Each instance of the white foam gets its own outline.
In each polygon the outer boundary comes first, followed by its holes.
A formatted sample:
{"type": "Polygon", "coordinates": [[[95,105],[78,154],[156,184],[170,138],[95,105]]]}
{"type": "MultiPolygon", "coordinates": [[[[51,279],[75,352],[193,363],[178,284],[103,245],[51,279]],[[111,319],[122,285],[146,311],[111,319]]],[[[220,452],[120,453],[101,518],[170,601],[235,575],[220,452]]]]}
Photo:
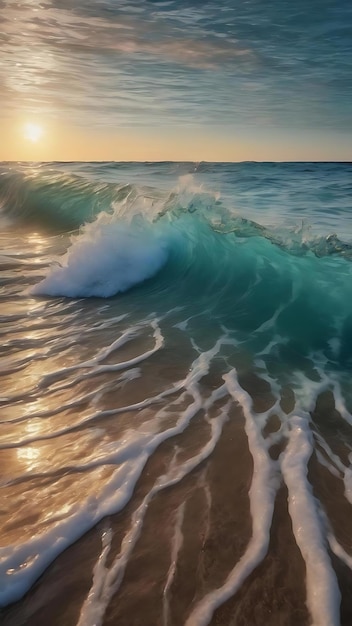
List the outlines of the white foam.
{"type": "Polygon", "coordinates": [[[279,483],[274,463],[270,459],[264,442],[252,411],[252,401],[250,397],[240,386],[237,380],[236,371],[232,370],[231,372],[223,376],[229,392],[233,399],[241,405],[245,418],[245,428],[254,465],[252,483],[249,491],[250,505],[252,520],[252,537],[245,553],[230,573],[223,585],[207,594],[196,606],[187,619],[185,626],[206,626],[210,621],[215,610],[228,599],[235,594],[243,582],[266,555],[270,538],[270,531],[275,499],[279,483]]]}
{"type": "MultiPolygon", "coordinates": [[[[129,558],[141,533],[145,516],[152,498],[159,492],[178,483],[210,456],[214,449],[220,437],[223,425],[227,417],[228,405],[220,413],[218,417],[209,420],[211,428],[211,437],[198,454],[177,466],[177,452],[172,461],[168,472],[157,480],[140,505],[133,514],[130,528],[122,542],[120,551],[109,569],[104,569],[100,578],[95,578],[87,598],[82,607],[79,620],[77,626],[101,626],[107,606],[121,584],[129,558]]],[[[188,409],[184,417],[188,424],[191,417],[188,409]]],[[[190,405],[193,415],[195,410],[195,405],[190,405]]]]}
{"type": "Polygon", "coordinates": [[[316,450],[316,455],[318,460],[321,465],[325,467],[329,470],[331,474],[338,478],[342,477],[341,476],[340,473],[336,468],[336,467],[331,464],[323,455],[319,450],[316,450]]]}
{"type": "Polygon", "coordinates": [[[114,350],[121,346],[132,338],[138,331],[138,327],[133,327],[125,333],[109,347],[99,352],[96,356],[89,360],[50,373],[43,376],[39,383],[39,387],[48,387],[53,382],[76,370],[83,369],[88,369],[88,372],[80,376],[75,379],[56,387],[56,391],[70,387],[88,377],[105,372],[115,372],[133,367],[138,364],[147,359],[160,349],[164,344],[164,338],[162,334],[157,320],[152,320],[149,326],[154,330],[153,335],[155,342],[154,347],[126,361],[111,364],[99,365],[100,361],[104,359],[114,350]]]}
{"type": "Polygon", "coordinates": [[[284,479],[288,489],[288,502],[294,535],[306,565],[307,604],[313,621],[313,626],[340,626],[340,593],[335,574],[329,559],[320,516],[316,506],[312,490],[307,478],[307,465],[312,453],[312,436],[309,426],[309,416],[297,415],[290,418],[291,429],[288,444],[281,461],[281,467],[284,479]]]}
{"type": "Polygon", "coordinates": [[[335,380],[334,387],[334,391],[335,407],[343,419],[352,427],[352,416],[346,407],[342,392],[340,383],[335,380]]]}
{"type": "Polygon", "coordinates": [[[115,216],[109,216],[102,212],[95,221],[84,226],[80,234],[71,240],[71,246],[65,255],[52,267],[45,278],[30,290],[31,295],[41,295],[79,297],[109,297],[124,291],[154,275],[165,263],[168,257],[169,243],[167,237],[158,234],[146,223],[142,224],[137,220],[132,220],[130,224],[116,220],[115,216]]]}
{"type": "Polygon", "coordinates": [[[163,591],[163,626],[168,626],[170,619],[170,610],[169,599],[170,589],[172,585],[176,571],[178,555],[183,544],[183,539],[182,526],[184,518],[185,502],[182,502],[178,509],[177,509],[171,548],[171,563],[167,574],[166,581],[163,591]]]}
{"type": "Polygon", "coordinates": [[[336,538],[331,531],[328,535],[328,539],[330,547],[334,554],[352,571],[352,556],[345,551],[340,544],[336,539],[336,538]]]}
{"type": "Polygon", "coordinates": [[[18,545],[0,548],[0,606],[4,606],[21,598],[51,562],[64,550],[97,523],[104,517],[123,508],[130,498],[135,484],[149,456],[146,452],[137,456],[135,451],[134,457],[119,467],[115,472],[111,480],[105,485],[100,494],[99,498],[93,495],[80,504],[71,507],[64,519],[59,519],[47,530],[18,545]]]}
{"type": "Polygon", "coordinates": [[[321,463],[325,465],[333,475],[343,479],[345,490],[345,495],[347,500],[352,504],[352,472],[351,467],[345,465],[337,454],[333,453],[331,449],[323,438],[316,432],[316,437],[320,445],[323,449],[331,462],[330,463],[320,455],[319,459],[321,463]]]}

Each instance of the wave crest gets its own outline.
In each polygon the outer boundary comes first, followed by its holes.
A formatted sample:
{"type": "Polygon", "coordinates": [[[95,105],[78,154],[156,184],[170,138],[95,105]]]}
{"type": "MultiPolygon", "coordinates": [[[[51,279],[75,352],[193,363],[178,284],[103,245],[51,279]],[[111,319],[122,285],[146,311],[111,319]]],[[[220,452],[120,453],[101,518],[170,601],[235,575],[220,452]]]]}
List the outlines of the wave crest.
{"type": "Polygon", "coordinates": [[[167,260],[168,252],[168,243],[166,238],[161,236],[143,221],[135,219],[129,224],[120,221],[116,222],[109,215],[102,213],[94,222],[83,227],[81,233],[71,239],[71,247],[60,261],[50,269],[46,278],[32,288],[31,292],[34,296],[44,294],[54,296],[85,297],[108,297],[124,291],[154,275],[167,260]]]}

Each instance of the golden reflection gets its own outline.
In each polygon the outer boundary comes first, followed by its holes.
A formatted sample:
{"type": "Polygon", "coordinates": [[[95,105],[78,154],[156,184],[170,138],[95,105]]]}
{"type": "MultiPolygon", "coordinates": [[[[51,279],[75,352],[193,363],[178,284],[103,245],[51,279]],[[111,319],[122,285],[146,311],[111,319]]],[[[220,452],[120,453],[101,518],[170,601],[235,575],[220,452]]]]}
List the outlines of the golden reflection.
{"type": "MultiPolygon", "coordinates": [[[[26,471],[30,471],[34,469],[37,465],[39,460],[40,454],[40,450],[37,446],[33,445],[29,445],[25,446],[19,446],[16,450],[16,454],[18,461],[24,463],[26,467],[26,471]]],[[[29,421],[24,423],[24,439],[27,439],[39,435],[42,429],[42,421],[39,417],[39,419],[33,419],[29,421]]]]}
{"type": "Polygon", "coordinates": [[[47,243],[46,239],[39,233],[37,232],[32,232],[27,235],[28,240],[30,244],[32,244],[36,253],[43,253],[46,247],[47,243]]]}
{"type": "MultiPolygon", "coordinates": [[[[33,255],[30,262],[34,265],[47,265],[48,261],[46,254],[48,247],[48,240],[39,233],[37,232],[27,233],[27,240],[30,247],[31,252],[33,255]]],[[[39,281],[39,275],[38,278],[39,281]]]]}
{"type": "Polygon", "coordinates": [[[17,448],[16,453],[18,461],[22,461],[26,466],[26,471],[31,471],[36,467],[37,461],[40,455],[39,449],[33,446],[25,446],[17,448]]]}

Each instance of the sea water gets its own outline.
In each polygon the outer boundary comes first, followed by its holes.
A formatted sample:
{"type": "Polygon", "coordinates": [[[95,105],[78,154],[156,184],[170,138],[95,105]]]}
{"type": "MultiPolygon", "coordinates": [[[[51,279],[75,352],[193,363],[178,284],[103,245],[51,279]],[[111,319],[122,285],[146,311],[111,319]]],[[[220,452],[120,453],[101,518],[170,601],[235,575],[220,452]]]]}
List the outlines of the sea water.
{"type": "Polygon", "coordinates": [[[351,623],[352,514],[352,246],[351,165],[346,163],[84,163],[2,164],[0,168],[1,389],[0,441],[1,497],[0,599],[3,624],[142,625],[272,624],[328,626],[351,623]]]}

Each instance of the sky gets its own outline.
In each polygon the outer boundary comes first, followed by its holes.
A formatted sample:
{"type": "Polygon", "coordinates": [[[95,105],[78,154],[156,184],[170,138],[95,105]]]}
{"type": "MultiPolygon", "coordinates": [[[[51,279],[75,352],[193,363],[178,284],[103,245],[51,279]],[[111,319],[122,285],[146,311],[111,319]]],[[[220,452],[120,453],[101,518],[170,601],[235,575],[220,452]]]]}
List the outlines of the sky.
{"type": "Polygon", "coordinates": [[[42,0],[0,0],[0,160],[129,160],[258,161],[352,160],[352,0],[42,0]]]}

